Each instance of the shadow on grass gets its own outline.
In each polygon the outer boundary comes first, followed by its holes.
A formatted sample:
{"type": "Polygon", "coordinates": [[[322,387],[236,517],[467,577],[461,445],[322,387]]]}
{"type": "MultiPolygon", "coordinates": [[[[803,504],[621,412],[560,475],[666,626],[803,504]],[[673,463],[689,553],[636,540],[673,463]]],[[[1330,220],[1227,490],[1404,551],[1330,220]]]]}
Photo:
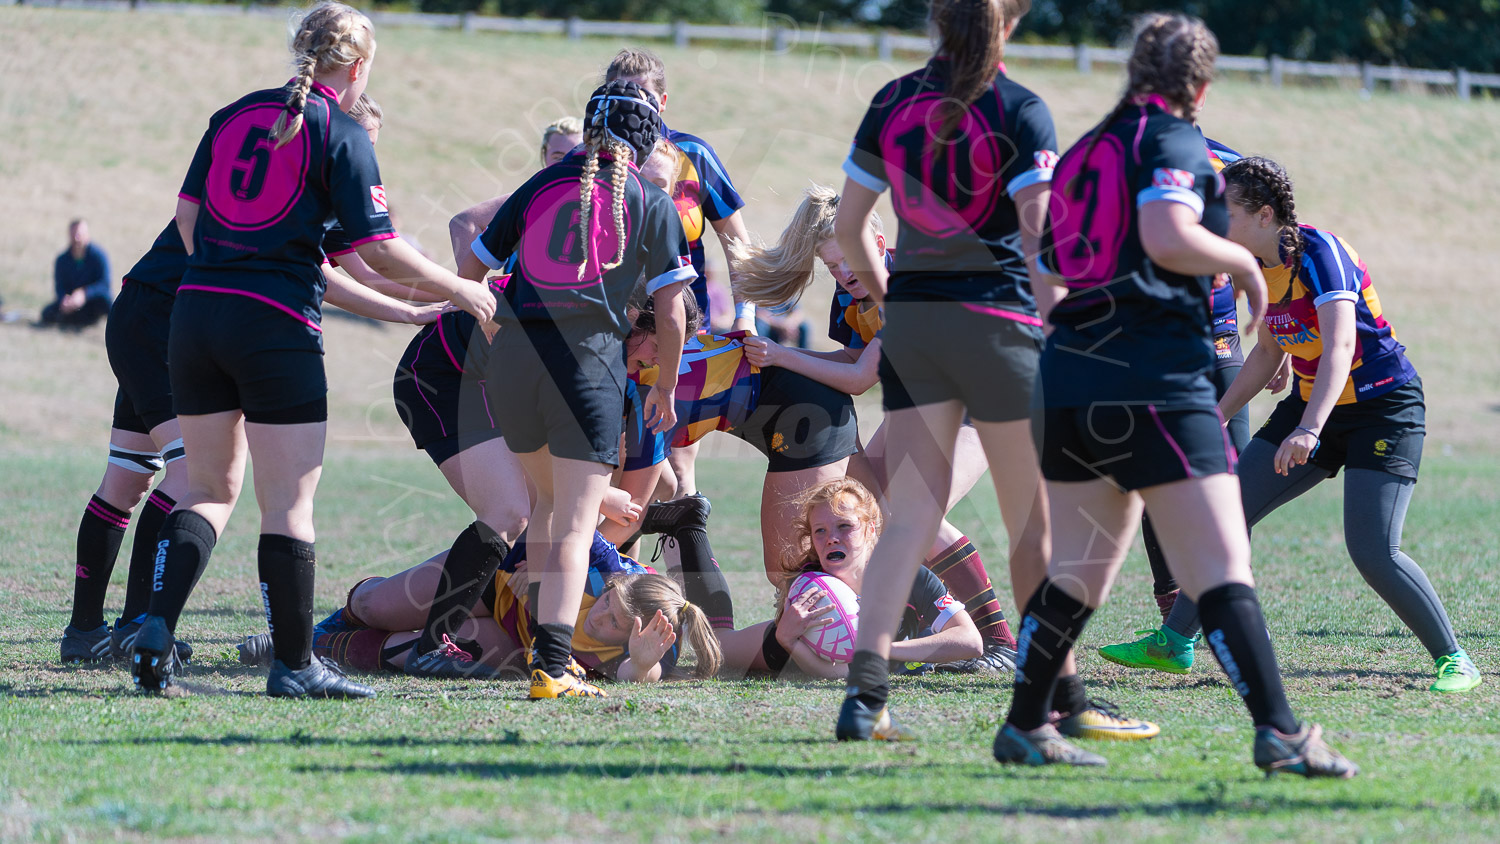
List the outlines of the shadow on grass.
{"type": "MultiPolygon", "coordinates": [[[[619,739],[581,739],[528,741],[518,730],[507,730],[495,736],[450,736],[432,737],[403,735],[342,737],[312,735],[299,730],[285,735],[258,735],[231,733],[220,736],[141,736],[94,739],[72,739],[58,742],[67,745],[90,746],[144,746],[175,745],[193,747],[239,747],[272,746],[364,748],[489,747],[520,746],[530,744],[552,748],[606,748],[623,746],[619,739]]],[[[685,739],[651,738],[651,746],[684,746],[692,744],[685,739]]],[[[355,771],[369,769],[343,765],[342,770],[355,771]]],[[[318,769],[308,765],[300,770],[313,771],[318,769]]],[[[448,767],[440,763],[430,763],[436,768],[448,767]]],[[[327,770],[336,770],[335,766],[328,766],[327,770]]]]}
{"type": "MultiPolygon", "coordinates": [[[[1156,803],[1106,804],[1087,806],[1044,804],[1029,800],[1011,804],[999,803],[986,805],[894,802],[880,805],[856,807],[857,812],[871,814],[908,814],[918,810],[963,815],[981,814],[990,818],[996,814],[1019,816],[1031,815],[1066,820],[1098,820],[1137,816],[1160,817],[1183,816],[1196,817],[1241,815],[1259,817],[1271,812],[1299,813],[1312,811],[1369,812],[1401,808],[1385,800],[1292,798],[1280,795],[1256,795],[1222,799],[1208,798],[1156,803]]],[[[831,802],[826,809],[833,811],[850,808],[831,802]]],[[[1107,776],[1100,779],[1114,785],[1116,779],[1107,776]]],[[[816,811],[822,810],[816,804],[809,809],[816,811]]]]}
{"type": "MultiPolygon", "coordinates": [[[[1325,627],[1304,629],[1296,631],[1296,635],[1317,638],[1409,638],[1415,642],[1415,638],[1410,631],[1403,629],[1395,629],[1378,632],[1366,630],[1340,630],[1325,627]]],[[[1482,639],[1500,639],[1500,633],[1459,630],[1454,633],[1459,640],[1482,639]]]]}

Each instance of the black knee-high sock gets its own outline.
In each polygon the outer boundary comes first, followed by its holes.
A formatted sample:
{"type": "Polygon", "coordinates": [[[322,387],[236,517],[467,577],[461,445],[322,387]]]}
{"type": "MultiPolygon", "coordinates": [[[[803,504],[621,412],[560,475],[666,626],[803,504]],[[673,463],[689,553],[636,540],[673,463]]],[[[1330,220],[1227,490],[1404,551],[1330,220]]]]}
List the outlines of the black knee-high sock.
{"type": "Polygon", "coordinates": [[[275,657],[294,670],[303,668],[310,664],[313,638],[313,597],[315,577],[315,545],[282,535],[262,534],[258,545],[258,570],[263,599],[275,657]]]}
{"type": "Polygon", "coordinates": [[[1007,721],[1022,730],[1036,729],[1047,722],[1054,688],[1065,657],[1086,625],[1094,610],[1068,595],[1047,578],[1039,587],[1028,603],[1017,638],[1019,646],[1013,699],[1007,721]]]}
{"type": "Polygon", "coordinates": [[[1256,726],[1272,726],[1285,733],[1295,732],[1298,725],[1286,698],[1278,666],[1255,590],[1246,584],[1230,583],[1203,593],[1198,603],[1206,640],[1232,684],[1244,701],[1256,726]]]}
{"type": "Polygon", "coordinates": [[[70,626],[81,631],[94,630],[104,624],[104,603],[109,582],[131,513],[114,507],[96,495],[87,504],[78,529],[74,591],[70,626]]]}
{"type": "Polygon", "coordinates": [[[501,536],[481,521],[476,520],[456,538],[445,561],[428,617],[415,647],[419,655],[435,650],[445,634],[456,640],[458,628],[472,616],[472,609],[487,585],[493,578],[501,563],[510,552],[510,547],[501,536]]]}
{"type": "Polygon", "coordinates": [[[179,510],[168,515],[162,525],[153,559],[153,580],[148,612],[165,619],[169,629],[175,631],[180,616],[191,593],[205,569],[217,539],[215,532],[207,520],[190,510],[179,510]]]}
{"type": "Polygon", "coordinates": [[[147,611],[152,591],[153,571],[159,537],[163,524],[175,505],[176,500],[158,490],[152,492],[136,520],[136,530],[133,540],[128,572],[125,599],[117,624],[129,623],[147,611]]]}
{"type": "Polygon", "coordinates": [[[533,647],[535,656],[544,670],[554,678],[562,677],[571,658],[571,644],[575,626],[561,623],[547,623],[533,625],[533,647]]]}
{"type": "Polygon", "coordinates": [[[672,536],[679,544],[686,599],[702,609],[712,627],[716,629],[734,629],[734,617],[733,604],[727,580],[714,557],[706,530],[700,527],[687,527],[679,530],[672,536]]]}
{"type": "Polygon", "coordinates": [[[863,703],[873,711],[877,711],[886,704],[889,694],[888,678],[889,674],[889,661],[872,651],[856,650],[852,656],[847,680],[846,697],[851,697],[863,703]]]}

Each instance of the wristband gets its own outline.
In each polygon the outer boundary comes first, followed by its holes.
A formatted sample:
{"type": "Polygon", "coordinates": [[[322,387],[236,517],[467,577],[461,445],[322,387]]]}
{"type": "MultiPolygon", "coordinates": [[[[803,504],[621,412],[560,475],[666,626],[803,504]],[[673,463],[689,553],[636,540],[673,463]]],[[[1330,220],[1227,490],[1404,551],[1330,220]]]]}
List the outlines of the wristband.
{"type": "Polygon", "coordinates": [[[774,622],[768,626],[762,645],[761,654],[769,669],[772,673],[779,674],[786,666],[790,659],[790,653],[782,647],[776,638],[777,628],[774,622]]]}
{"type": "Polygon", "coordinates": [[[752,302],[739,302],[735,304],[735,319],[754,319],[756,315],[756,305],[752,302]]]}
{"type": "Polygon", "coordinates": [[[1293,430],[1298,430],[1303,431],[1310,434],[1320,441],[1320,437],[1318,432],[1304,426],[1299,425],[1293,430]]]}

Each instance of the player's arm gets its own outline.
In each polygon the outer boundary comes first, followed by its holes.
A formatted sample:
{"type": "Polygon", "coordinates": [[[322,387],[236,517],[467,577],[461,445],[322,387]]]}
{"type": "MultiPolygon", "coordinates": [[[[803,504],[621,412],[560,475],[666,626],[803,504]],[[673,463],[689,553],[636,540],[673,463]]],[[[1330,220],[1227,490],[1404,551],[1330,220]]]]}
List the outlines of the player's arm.
{"type": "Polygon", "coordinates": [[[1357,341],[1355,300],[1351,297],[1329,299],[1316,307],[1322,348],[1312,390],[1297,429],[1283,441],[1274,458],[1274,468],[1285,475],[1293,466],[1305,463],[1317,446],[1322,429],[1347,384],[1357,341]]]}
{"type": "Polygon", "coordinates": [[[460,212],[450,220],[449,229],[451,243],[456,264],[462,269],[466,257],[472,257],[471,245],[488,224],[493,219],[510,195],[506,194],[480,203],[460,212]]]}
{"type": "Polygon", "coordinates": [[[440,317],[448,303],[416,305],[387,296],[333,270],[326,263],[322,268],[327,285],[324,301],[356,315],[385,322],[404,324],[428,324],[440,317]]]}
{"type": "Polygon", "coordinates": [[[194,249],[194,235],[199,207],[199,203],[184,197],[179,197],[177,201],[175,220],[187,255],[192,256],[194,249]]]}
{"type": "Polygon", "coordinates": [[[760,337],[748,337],[744,339],[747,358],[752,364],[759,367],[776,366],[793,371],[850,395],[862,395],[878,382],[879,347],[880,341],[878,337],[865,348],[856,350],[845,349],[831,352],[814,352],[784,347],[768,339],[760,337]],[[866,349],[874,350],[865,355],[866,349]]]}
{"type": "MultiPolygon", "coordinates": [[[[415,290],[408,286],[391,282],[375,271],[356,253],[352,251],[329,257],[331,261],[336,261],[336,265],[356,281],[375,292],[392,298],[421,303],[447,303],[447,298],[429,291],[415,290]]],[[[325,269],[325,275],[329,275],[325,269]]]]}
{"type": "Polygon", "coordinates": [[[1232,417],[1263,389],[1266,385],[1279,371],[1288,355],[1277,344],[1274,337],[1266,326],[1262,325],[1257,331],[1257,345],[1247,354],[1243,365],[1219,402],[1220,413],[1226,420],[1232,417]]]}
{"type": "Polygon", "coordinates": [[[798,639],[789,650],[793,660],[802,671],[810,676],[827,679],[847,679],[849,666],[845,663],[834,663],[819,656],[803,641],[798,639]]]}
{"type": "Polygon", "coordinates": [[[956,661],[980,656],[983,652],[983,642],[978,630],[971,618],[961,609],[950,615],[932,635],[914,639],[892,642],[890,649],[890,659],[895,661],[936,663],[956,661]]]}
{"type": "Polygon", "coordinates": [[[835,220],[835,239],[845,256],[852,273],[863,281],[873,300],[878,304],[883,304],[887,290],[889,273],[885,265],[884,256],[876,243],[875,234],[868,223],[880,194],[851,176],[846,178],[835,220]]]}
{"type": "Polygon", "coordinates": [[[619,485],[606,491],[606,503],[601,506],[601,513],[607,517],[597,529],[605,538],[618,547],[630,540],[635,533],[651,497],[655,491],[665,461],[645,468],[627,470],[621,474],[619,485]]]}
{"type": "Polygon", "coordinates": [[[735,251],[734,244],[744,244],[749,242],[749,236],[741,211],[737,210],[727,217],[709,221],[716,233],[724,254],[731,281],[731,293],[734,306],[735,318],[731,327],[731,331],[745,331],[753,334],[755,330],[755,305],[743,299],[733,283],[735,276],[735,251]]]}

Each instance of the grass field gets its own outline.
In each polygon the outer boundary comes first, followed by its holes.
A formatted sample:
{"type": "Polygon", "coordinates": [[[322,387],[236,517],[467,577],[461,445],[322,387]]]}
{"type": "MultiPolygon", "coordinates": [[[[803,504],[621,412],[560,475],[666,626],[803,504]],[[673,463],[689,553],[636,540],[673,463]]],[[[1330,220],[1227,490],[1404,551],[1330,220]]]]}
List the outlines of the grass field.
{"type": "MultiPolygon", "coordinates": [[[[355,704],[269,702],[262,675],[235,663],[232,644],[264,626],[254,588],[255,513],[247,504],[231,523],[179,631],[199,648],[185,700],[138,699],[122,670],[58,667],[55,641],[66,621],[77,518],[101,471],[114,386],[98,329],[75,337],[3,325],[0,332],[0,806],[0,840],[112,838],[435,840],[1065,840],[1500,840],[1500,683],[1449,699],[1430,694],[1426,653],[1355,573],[1342,548],[1339,486],[1330,484],[1264,522],[1255,539],[1257,576],[1293,703],[1366,770],[1353,782],[1264,781],[1249,763],[1249,732],[1241,705],[1208,659],[1186,678],[1125,672],[1091,655],[1155,617],[1144,562],[1137,553],[1086,637],[1082,667],[1095,692],[1163,725],[1161,739],[1101,749],[1112,761],[1106,773],[999,769],[987,750],[1009,690],[992,681],[964,678],[897,682],[895,704],[924,741],[901,747],[836,746],[830,739],[838,685],[729,682],[615,689],[611,701],[529,706],[519,684],[441,684],[376,677],[380,700],[355,704]]],[[[1204,122],[1211,134],[1243,150],[1280,157],[1300,180],[1299,215],[1350,239],[1373,270],[1383,301],[1427,383],[1430,428],[1423,474],[1404,547],[1428,569],[1468,650],[1486,672],[1500,664],[1494,515],[1500,502],[1500,453],[1494,433],[1500,361],[1492,341],[1494,222],[1500,214],[1500,109],[1423,97],[1381,96],[1365,102],[1346,90],[1271,89],[1229,80],[1215,88],[1204,122]]],[[[121,274],[170,216],[178,181],[209,113],[248,89],[284,79],[283,33],[275,22],[4,8],[0,9],[0,287],[8,307],[39,308],[68,217],[86,214],[121,274]]],[[[510,189],[530,172],[537,128],[578,108],[616,44],[385,29],[371,91],[387,108],[380,158],[405,230],[443,255],[446,217],[473,201],[510,189]]],[[[411,331],[329,319],[330,455],[319,497],[319,614],[332,610],[353,580],[409,565],[446,546],[470,517],[409,440],[390,406],[390,373],[411,331]]],[[[837,167],[868,96],[899,67],[827,54],[778,57],[708,47],[662,51],[672,72],[670,121],[717,144],[747,199],[750,229],[774,238],[807,181],[841,182],[837,167]]],[[[763,465],[728,436],[707,440],[699,484],[714,500],[713,537],[744,624],[769,617],[755,513],[763,465]]],[[[1113,75],[1020,65],[1010,70],[1048,99],[1066,144],[1109,108],[1120,81],[1113,75]]],[[[1008,606],[1001,524],[983,484],[953,517],[979,544],[1008,606]]]]}

